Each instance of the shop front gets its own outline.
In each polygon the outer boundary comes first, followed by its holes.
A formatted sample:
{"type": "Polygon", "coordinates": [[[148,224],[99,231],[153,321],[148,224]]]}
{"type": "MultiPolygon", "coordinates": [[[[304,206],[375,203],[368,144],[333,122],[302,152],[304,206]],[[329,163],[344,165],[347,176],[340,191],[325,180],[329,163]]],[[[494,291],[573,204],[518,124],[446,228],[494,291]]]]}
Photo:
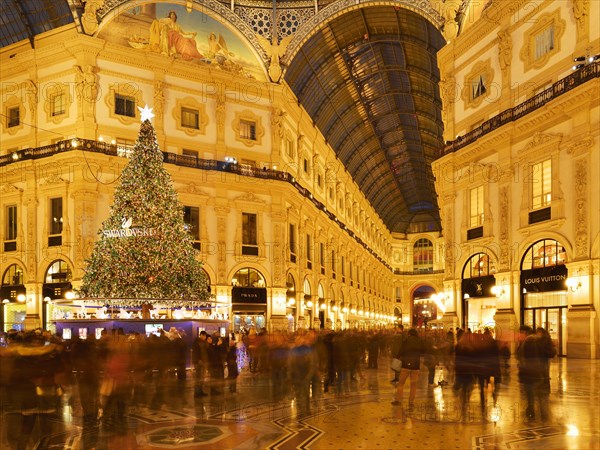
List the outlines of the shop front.
{"type": "Polygon", "coordinates": [[[266,288],[239,287],[232,287],[232,301],[233,331],[247,333],[253,326],[257,332],[267,326],[266,318],[267,312],[267,292],[266,288]]]}
{"type": "Polygon", "coordinates": [[[1,303],[0,312],[0,331],[18,330],[19,331],[23,330],[26,313],[26,288],[23,283],[23,271],[21,267],[16,264],[11,264],[4,273],[2,279],[2,283],[0,287],[0,299],[1,303]]]}
{"type": "Polygon", "coordinates": [[[521,323],[534,329],[541,327],[547,330],[553,341],[560,356],[566,356],[567,340],[567,312],[568,308],[567,289],[568,270],[565,264],[565,248],[556,241],[547,239],[535,243],[527,251],[522,261],[520,280],[521,304],[521,323]]]}
{"type": "Polygon", "coordinates": [[[462,323],[464,327],[473,330],[471,331],[481,330],[487,327],[494,329],[495,325],[495,321],[494,317],[497,310],[497,299],[494,289],[496,282],[489,256],[484,253],[478,253],[469,258],[463,269],[461,285],[462,313],[462,323]]]}
{"type": "Polygon", "coordinates": [[[567,266],[562,265],[551,267],[521,271],[522,313],[522,323],[535,329],[541,327],[547,330],[556,346],[559,355],[566,355],[567,317],[568,306],[566,281],[568,276],[567,266]]]}

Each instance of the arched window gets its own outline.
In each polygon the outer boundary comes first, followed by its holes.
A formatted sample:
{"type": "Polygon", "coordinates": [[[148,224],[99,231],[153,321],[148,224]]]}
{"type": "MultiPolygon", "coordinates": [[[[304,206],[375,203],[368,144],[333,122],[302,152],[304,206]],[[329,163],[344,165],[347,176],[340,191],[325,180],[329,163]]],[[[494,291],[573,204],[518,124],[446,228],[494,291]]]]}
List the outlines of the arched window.
{"type": "Polygon", "coordinates": [[[564,265],[566,261],[566,253],[565,249],[558,241],[551,239],[543,239],[533,244],[526,252],[522,261],[521,270],[527,270],[560,265],[564,265]]]}
{"type": "Polygon", "coordinates": [[[23,285],[23,277],[24,279],[23,273],[24,274],[23,270],[20,266],[16,264],[11,264],[4,273],[2,280],[2,286],[14,286],[23,285]]]}
{"type": "Polygon", "coordinates": [[[255,269],[249,267],[238,269],[238,271],[234,274],[232,281],[233,285],[241,287],[265,287],[266,285],[264,277],[260,272],[255,269]]]}
{"type": "Polygon", "coordinates": [[[205,278],[206,276],[207,289],[210,294],[211,290],[211,283],[210,278],[207,272],[203,268],[201,269],[204,274],[205,278]]]}
{"type": "Polygon", "coordinates": [[[414,243],[413,250],[413,270],[417,272],[429,272],[433,271],[433,245],[430,240],[425,238],[421,238],[414,243]]]}
{"type": "Polygon", "coordinates": [[[465,279],[472,278],[476,278],[486,276],[493,274],[496,271],[491,263],[488,255],[484,253],[477,253],[470,258],[464,266],[463,271],[462,278],[465,279]]]}
{"type": "Polygon", "coordinates": [[[46,284],[70,282],[72,277],[71,270],[69,266],[65,261],[61,260],[55,260],[49,267],[46,273],[45,280],[46,284]]]}
{"type": "Polygon", "coordinates": [[[311,287],[310,283],[308,279],[309,278],[305,278],[303,287],[304,295],[305,306],[309,308],[312,308],[313,302],[312,304],[311,292],[312,294],[311,287]]]}

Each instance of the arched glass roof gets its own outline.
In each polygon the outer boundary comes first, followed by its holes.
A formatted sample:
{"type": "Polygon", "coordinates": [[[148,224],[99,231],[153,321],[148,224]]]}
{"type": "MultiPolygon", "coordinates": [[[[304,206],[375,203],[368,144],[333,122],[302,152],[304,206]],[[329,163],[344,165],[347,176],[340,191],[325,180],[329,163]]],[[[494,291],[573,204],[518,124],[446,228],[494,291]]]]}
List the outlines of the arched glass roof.
{"type": "Polygon", "coordinates": [[[441,102],[438,89],[439,77],[435,54],[445,43],[441,33],[423,17],[402,7],[376,6],[351,11],[333,19],[306,41],[291,61],[285,75],[285,79],[349,172],[391,232],[439,231],[441,227],[431,165],[442,142],[441,102]]]}

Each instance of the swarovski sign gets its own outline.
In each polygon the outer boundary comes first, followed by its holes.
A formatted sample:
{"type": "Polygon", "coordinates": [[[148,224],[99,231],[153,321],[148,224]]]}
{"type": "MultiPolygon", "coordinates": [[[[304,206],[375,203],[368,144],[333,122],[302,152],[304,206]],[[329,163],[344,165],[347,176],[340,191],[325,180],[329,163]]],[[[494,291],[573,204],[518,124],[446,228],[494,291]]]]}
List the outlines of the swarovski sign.
{"type": "Polygon", "coordinates": [[[131,228],[132,223],[132,219],[124,217],[122,220],[121,229],[115,229],[103,230],[102,233],[106,238],[118,238],[136,236],[154,236],[156,233],[153,228],[139,228],[137,227],[131,228]]]}

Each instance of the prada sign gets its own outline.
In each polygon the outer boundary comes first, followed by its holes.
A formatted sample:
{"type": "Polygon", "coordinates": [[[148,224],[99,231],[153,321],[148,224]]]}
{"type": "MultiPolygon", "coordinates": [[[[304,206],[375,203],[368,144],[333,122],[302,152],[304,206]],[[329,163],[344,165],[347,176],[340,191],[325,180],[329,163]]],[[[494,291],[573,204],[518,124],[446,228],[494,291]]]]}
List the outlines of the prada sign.
{"type": "Polygon", "coordinates": [[[238,303],[245,304],[251,303],[252,304],[267,304],[267,288],[235,287],[232,287],[232,303],[234,304],[238,303]]]}
{"type": "Polygon", "coordinates": [[[568,271],[566,265],[556,265],[558,266],[547,267],[522,271],[520,279],[521,284],[521,288],[529,292],[563,291],[567,289],[566,282],[568,275],[568,271]]]}

